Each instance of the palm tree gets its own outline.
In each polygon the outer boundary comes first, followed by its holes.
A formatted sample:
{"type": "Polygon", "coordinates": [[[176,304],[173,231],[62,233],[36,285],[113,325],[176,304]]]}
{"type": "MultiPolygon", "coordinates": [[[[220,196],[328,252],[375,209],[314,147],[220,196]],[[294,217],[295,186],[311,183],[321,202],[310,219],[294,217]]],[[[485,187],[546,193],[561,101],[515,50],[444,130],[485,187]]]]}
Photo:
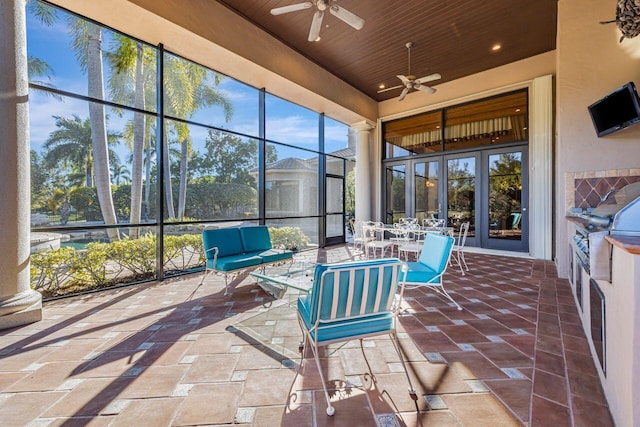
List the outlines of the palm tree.
{"type": "MultiPolygon", "coordinates": [[[[222,80],[223,76],[191,62],[167,54],[165,61],[165,83],[166,101],[165,106],[166,114],[185,119],[190,119],[198,109],[211,105],[221,105],[225,114],[225,120],[229,121],[233,113],[233,106],[224,94],[218,91],[217,87],[222,80]]],[[[179,191],[178,204],[178,217],[183,217],[185,212],[188,163],[191,153],[191,140],[188,126],[183,123],[173,122],[172,126],[181,146],[179,191]]],[[[168,155],[168,140],[164,140],[165,194],[167,202],[168,216],[174,217],[170,167],[168,155]]]]}
{"type": "MultiPolygon", "coordinates": [[[[71,119],[53,115],[57,129],[51,132],[44,144],[46,151],[44,159],[47,166],[54,167],[61,165],[69,167],[74,171],[83,171],[85,184],[88,187],[93,187],[93,168],[94,162],[93,158],[91,122],[89,119],[81,119],[78,115],[73,115],[71,119]]],[[[110,143],[115,144],[118,139],[118,135],[114,133],[110,132],[107,137],[110,143]]],[[[117,159],[116,153],[110,150],[110,155],[117,159]]]]}
{"type": "MultiPolygon", "coordinates": [[[[116,35],[114,39],[116,53],[109,55],[109,61],[114,71],[109,78],[110,91],[115,100],[120,101],[132,102],[138,110],[144,110],[146,105],[154,103],[155,93],[155,51],[144,46],[143,44],[123,35],[116,35]]],[[[127,125],[129,129],[127,140],[131,149],[132,177],[130,211],[130,223],[135,224],[141,221],[143,185],[143,172],[145,147],[149,152],[153,120],[147,120],[145,114],[135,111],[132,128],[127,125]]],[[[130,229],[130,237],[137,237],[137,229],[130,229]]],[[[147,161],[146,171],[150,173],[150,162],[147,161]]],[[[148,205],[148,188],[146,188],[145,199],[148,205]]]]}
{"type": "MultiPolygon", "coordinates": [[[[73,38],[72,46],[81,67],[87,73],[88,87],[88,97],[98,99],[104,99],[102,56],[102,28],[95,24],[79,18],[71,17],[69,21],[69,30],[73,38]]],[[[103,219],[106,225],[118,224],[111,191],[109,167],[109,154],[107,142],[106,119],[104,105],[89,102],[89,115],[91,122],[91,133],[93,162],[95,177],[95,183],[103,219]]],[[[117,230],[109,229],[107,231],[110,240],[116,240],[118,236],[117,230]]]]}
{"type": "Polygon", "coordinates": [[[129,169],[125,165],[112,161],[111,166],[112,179],[114,185],[119,186],[121,179],[125,183],[130,182],[131,180],[129,169]]]}

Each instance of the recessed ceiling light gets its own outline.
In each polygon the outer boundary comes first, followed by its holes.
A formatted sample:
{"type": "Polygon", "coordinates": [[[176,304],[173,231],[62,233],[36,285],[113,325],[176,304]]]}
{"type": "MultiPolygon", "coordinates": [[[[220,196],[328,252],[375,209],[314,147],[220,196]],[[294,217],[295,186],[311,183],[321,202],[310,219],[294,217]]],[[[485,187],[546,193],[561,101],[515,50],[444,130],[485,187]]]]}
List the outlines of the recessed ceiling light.
{"type": "Polygon", "coordinates": [[[321,40],[321,37],[319,36],[313,41],[317,42],[321,40]]]}
{"type": "Polygon", "coordinates": [[[379,89],[383,89],[386,88],[385,84],[380,84],[379,87],[379,89]]]}
{"type": "Polygon", "coordinates": [[[516,112],[520,112],[521,110],[522,109],[518,108],[514,111],[516,112]]]}
{"type": "Polygon", "coordinates": [[[499,51],[501,48],[501,44],[496,44],[492,46],[491,50],[495,52],[495,51],[499,51]]]}

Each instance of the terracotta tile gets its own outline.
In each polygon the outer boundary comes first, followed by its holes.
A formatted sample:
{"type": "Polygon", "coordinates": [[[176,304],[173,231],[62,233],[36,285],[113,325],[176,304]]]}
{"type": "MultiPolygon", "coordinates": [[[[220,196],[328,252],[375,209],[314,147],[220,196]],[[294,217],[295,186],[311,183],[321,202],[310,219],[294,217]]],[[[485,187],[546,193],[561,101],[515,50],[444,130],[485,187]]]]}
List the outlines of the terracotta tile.
{"type": "Polygon", "coordinates": [[[561,356],[563,351],[563,343],[561,339],[538,333],[537,338],[536,349],[561,356]]]}
{"type": "Polygon", "coordinates": [[[407,426],[423,426],[452,427],[460,427],[460,423],[452,413],[451,411],[445,410],[440,410],[436,411],[414,412],[399,413],[400,425],[407,426]]]}
{"type": "Polygon", "coordinates": [[[535,368],[543,370],[549,373],[555,374],[559,376],[565,376],[565,367],[564,360],[562,356],[553,354],[539,350],[536,352],[535,363],[535,368]]]}
{"type": "Polygon", "coordinates": [[[426,361],[421,363],[409,363],[407,368],[413,384],[416,390],[420,394],[435,394],[458,393],[467,393],[472,390],[455,371],[451,369],[445,364],[433,364],[426,361]]]}
{"type": "Polygon", "coordinates": [[[65,394],[61,392],[51,392],[49,393],[19,393],[13,394],[4,399],[0,403],[0,410],[2,414],[2,424],[8,426],[24,426],[28,425],[65,394]]]}
{"type": "Polygon", "coordinates": [[[369,426],[375,426],[376,422],[372,411],[369,405],[366,393],[361,390],[356,389],[352,389],[348,391],[342,390],[337,391],[331,398],[331,402],[335,409],[335,414],[331,416],[326,415],[326,400],[323,391],[316,391],[314,398],[318,403],[315,407],[316,427],[329,426],[353,426],[358,425],[369,426]]]}
{"type": "Polygon", "coordinates": [[[463,343],[467,343],[467,344],[488,342],[489,341],[483,334],[479,333],[476,329],[471,326],[467,325],[455,325],[451,326],[441,326],[440,330],[445,334],[453,341],[458,344],[463,343]]]}
{"type": "Polygon", "coordinates": [[[238,354],[219,354],[221,355],[200,356],[196,357],[187,373],[183,382],[188,383],[199,383],[223,381],[229,381],[239,358],[238,354]]]}
{"type": "Polygon", "coordinates": [[[35,371],[31,372],[22,379],[7,388],[6,392],[24,392],[28,391],[37,392],[52,391],[69,378],[76,366],[76,362],[52,362],[44,365],[35,371]]]}
{"type": "Polygon", "coordinates": [[[446,395],[442,397],[451,412],[460,420],[462,424],[476,427],[515,426],[521,426],[521,424],[497,399],[490,394],[484,393],[471,393],[469,394],[446,395]]]}
{"type": "Polygon", "coordinates": [[[287,401],[288,396],[294,391],[293,386],[296,372],[288,369],[249,370],[240,402],[240,406],[259,406],[281,404],[287,401]]]}
{"type": "Polygon", "coordinates": [[[590,350],[588,342],[585,337],[578,337],[571,335],[563,334],[562,338],[563,340],[564,348],[571,351],[583,354],[590,354],[590,350]]]}
{"type": "Polygon", "coordinates": [[[418,400],[414,401],[411,397],[408,390],[409,386],[406,376],[403,372],[388,374],[380,374],[373,377],[367,375],[362,377],[363,387],[367,394],[373,413],[380,414],[416,410],[416,406],[419,410],[427,410],[426,402],[423,398],[419,388],[417,384],[413,384],[416,389],[418,400]]]}
{"type": "Polygon", "coordinates": [[[439,312],[430,312],[422,311],[414,314],[414,317],[420,321],[424,326],[432,326],[451,325],[452,323],[451,319],[450,319],[439,312]]]}
{"type": "Polygon", "coordinates": [[[466,320],[466,324],[467,323],[483,334],[486,335],[496,336],[513,334],[512,330],[499,323],[492,319],[472,319],[466,320]]]}
{"type": "Polygon", "coordinates": [[[183,403],[183,398],[163,398],[161,399],[137,399],[130,402],[111,425],[114,427],[127,427],[131,426],[133,420],[135,420],[135,425],[142,427],[146,426],[153,427],[166,424],[167,420],[172,420],[178,408],[183,403]]]}
{"type": "Polygon", "coordinates": [[[227,353],[231,345],[234,335],[226,332],[222,333],[214,333],[200,334],[198,338],[188,349],[187,354],[194,355],[204,355],[218,353],[227,353]]]}
{"type": "Polygon", "coordinates": [[[492,316],[492,318],[505,326],[512,329],[517,329],[531,327],[535,325],[534,323],[514,314],[504,314],[500,313],[492,316]]]}
{"type": "Polygon", "coordinates": [[[598,376],[586,375],[579,371],[568,370],[568,377],[571,394],[579,397],[583,399],[591,401],[600,405],[608,405],[598,376]]]}
{"type": "Polygon", "coordinates": [[[533,392],[537,395],[559,404],[566,406],[568,406],[567,391],[567,386],[566,388],[567,381],[564,376],[559,376],[537,369],[534,371],[534,385],[533,392]]]}
{"type": "Polygon", "coordinates": [[[595,404],[591,401],[587,400],[575,395],[572,395],[572,406],[575,425],[590,427],[613,427],[614,425],[611,415],[607,406],[595,404]]]}
{"type": "Polygon", "coordinates": [[[122,398],[151,398],[170,397],[183,377],[188,368],[187,366],[150,366],[145,369],[127,388],[121,395],[122,398]]]}
{"type": "Polygon", "coordinates": [[[481,353],[474,351],[462,351],[458,352],[445,352],[441,354],[452,368],[461,377],[465,379],[485,379],[508,378],[506,374],[487,359],[481,353]]]}
{"type": "MultiPolygon", "coordinates": [[[[375,373],[385,373],[389,372],[388,365],[384,358],[383,354],[375,347],[366,347],[363,355],[362,349],[358,348],[348,349],[341,349],[337,351],[337,355],[340,359],[344,368],[345,375],[354,375],[363,374],[371,372],[375,373]]],[[[399,357],[396,357],[395,361],[399,361],[399,357]]]]}
{"type": "Polygon", "coordinates": [[[238,383],[217,383],[195,385],[190,391],[184,402],[178,411],[173,424],[177,426],[205,424],[229,424],[233,423],[242,391],[242,385],[238,383]]]}
{"type": "Polygon", "coordinates": [[[534,354],[534,349],[536,345],[536,340],[534,335],[508,335],[500,337],[505,341],[526,355],[532,358],[534,354]]]}
{"type": "Polygon", "coordinates": [[[596,376],[597,374],[593,358],[589,355],[570,351],[565,351],[565,356],[568,369],[580,372],[584,375],[589,375],[596,376]]]}
{"type": "Polygon", "coordinates": [[[99,339],[80,339],[76,340],[72,340],[57,348],[39,360],[40,363],[58,361],[77,361],[83,359],[98,348],[104,345],[104,341],[99,339]]]}
{"type": "Polygon", "coordinates": [[[76,368],[72,374],[78,378],[113,378],[125,375],[131,368],[135,367],[134,360],[140,357],[144,354],[144,350],[136,350],[134,351],[110,351],[103,353],[99,353],[94,359],[83,361],[76,368]]]}
{"type": "Polygon", "coordinates": [[[95,416],[101,414],[117,397],[121,393],[134,381],[134,377],[110,379],[108,378],[100,379],[87,379],[76,386],[59,400],[42,415],[45,418],[62,417],[95,416]]]}
{"type": "Polygon", "coordinates": [[[530,423],[531,427],[547,427],[551,426],[558,427],[571,427],[572,425],[569,408],[534,395],[532,399],[532,407],[530,423]]]}
{"type": "Polygon", "coordinates": [[[533,360],[529,357],[506,343],[485,343],[483,344],[474,344],[475,348],[482,352],[485,357],[486,357],[500,368],[519,367],[528,367],[532,366],[533,360]]]}
{"type": "Polygon", "coordinates": [[[152,347],[144,351],[144,353],[139,353],[139,357],[135,359],[135,364],[138,366],[153,366],[172,365],[179,364],[188,349],[192,346],[192,342],[179,342],[175,343],[153,343],[152,347]]]}
{"type": "Polygon", "coordinates": [[[0,393],[3,392],[10,386],[25,376],[25,372],[13,372],[1,373],[0,371],[0,393]]]}
{"type": "Polygon", "coordinates": [[[411,334],[411,338],[422,353],[434,352],[453,351],[459,350],[459,347],[445,335],[440,332],[424,332],[422,333],[415,333],[411,334]]]}
{"type": "Polygon", "coordinates": [[[253,420],[253,426],[271,426],[290,427],[309,426],[313,424],[313,406],[310,404],[296,405],[293,407],[283,407],[279,406],[265,407],[260,407],[256,408],[253,420]]]}
{"type": "Polygon", "coordinates": [[[507,408],[515,414],[523,423],[527,423],[529,419],[531,392],[531,381],[523,379],[518,380],[514,379],[507,379],[503,380],[487,380],[483,383],[490,388],[507,408]]]}

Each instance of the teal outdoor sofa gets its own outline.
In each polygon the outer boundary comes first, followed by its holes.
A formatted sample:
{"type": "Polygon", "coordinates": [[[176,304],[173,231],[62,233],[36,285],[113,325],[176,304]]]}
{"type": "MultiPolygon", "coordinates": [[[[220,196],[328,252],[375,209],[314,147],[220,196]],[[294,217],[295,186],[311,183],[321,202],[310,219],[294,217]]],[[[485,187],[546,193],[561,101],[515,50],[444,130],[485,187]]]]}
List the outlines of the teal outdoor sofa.
{"type": "Polygon", "coordinates": [[[200,284],[202,284],[210,271],[225,276],[225,295],[228,291],[228,276],[236,274],[244,270],[258,268],[276,262],[293,261],[293,252],[288,250],[274,248],[271,241],[267,226],[244,226],[213,229],[205,229],[202,233],[203,247],[206,259],[205,273],[200,284]]]}

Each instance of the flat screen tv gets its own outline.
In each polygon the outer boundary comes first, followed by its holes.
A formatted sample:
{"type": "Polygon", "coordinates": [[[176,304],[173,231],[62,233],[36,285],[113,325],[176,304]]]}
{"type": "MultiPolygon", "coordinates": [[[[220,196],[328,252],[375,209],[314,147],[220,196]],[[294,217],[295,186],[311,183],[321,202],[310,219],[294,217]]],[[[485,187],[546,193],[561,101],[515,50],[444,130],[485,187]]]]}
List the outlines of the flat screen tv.
{"type": "Polygon", "coordinates": [[[640,122],[640,100],[635,86],[633,82],[629,82],[589,106],[588,109],[598,137],[605,136],[640,122]]]}

